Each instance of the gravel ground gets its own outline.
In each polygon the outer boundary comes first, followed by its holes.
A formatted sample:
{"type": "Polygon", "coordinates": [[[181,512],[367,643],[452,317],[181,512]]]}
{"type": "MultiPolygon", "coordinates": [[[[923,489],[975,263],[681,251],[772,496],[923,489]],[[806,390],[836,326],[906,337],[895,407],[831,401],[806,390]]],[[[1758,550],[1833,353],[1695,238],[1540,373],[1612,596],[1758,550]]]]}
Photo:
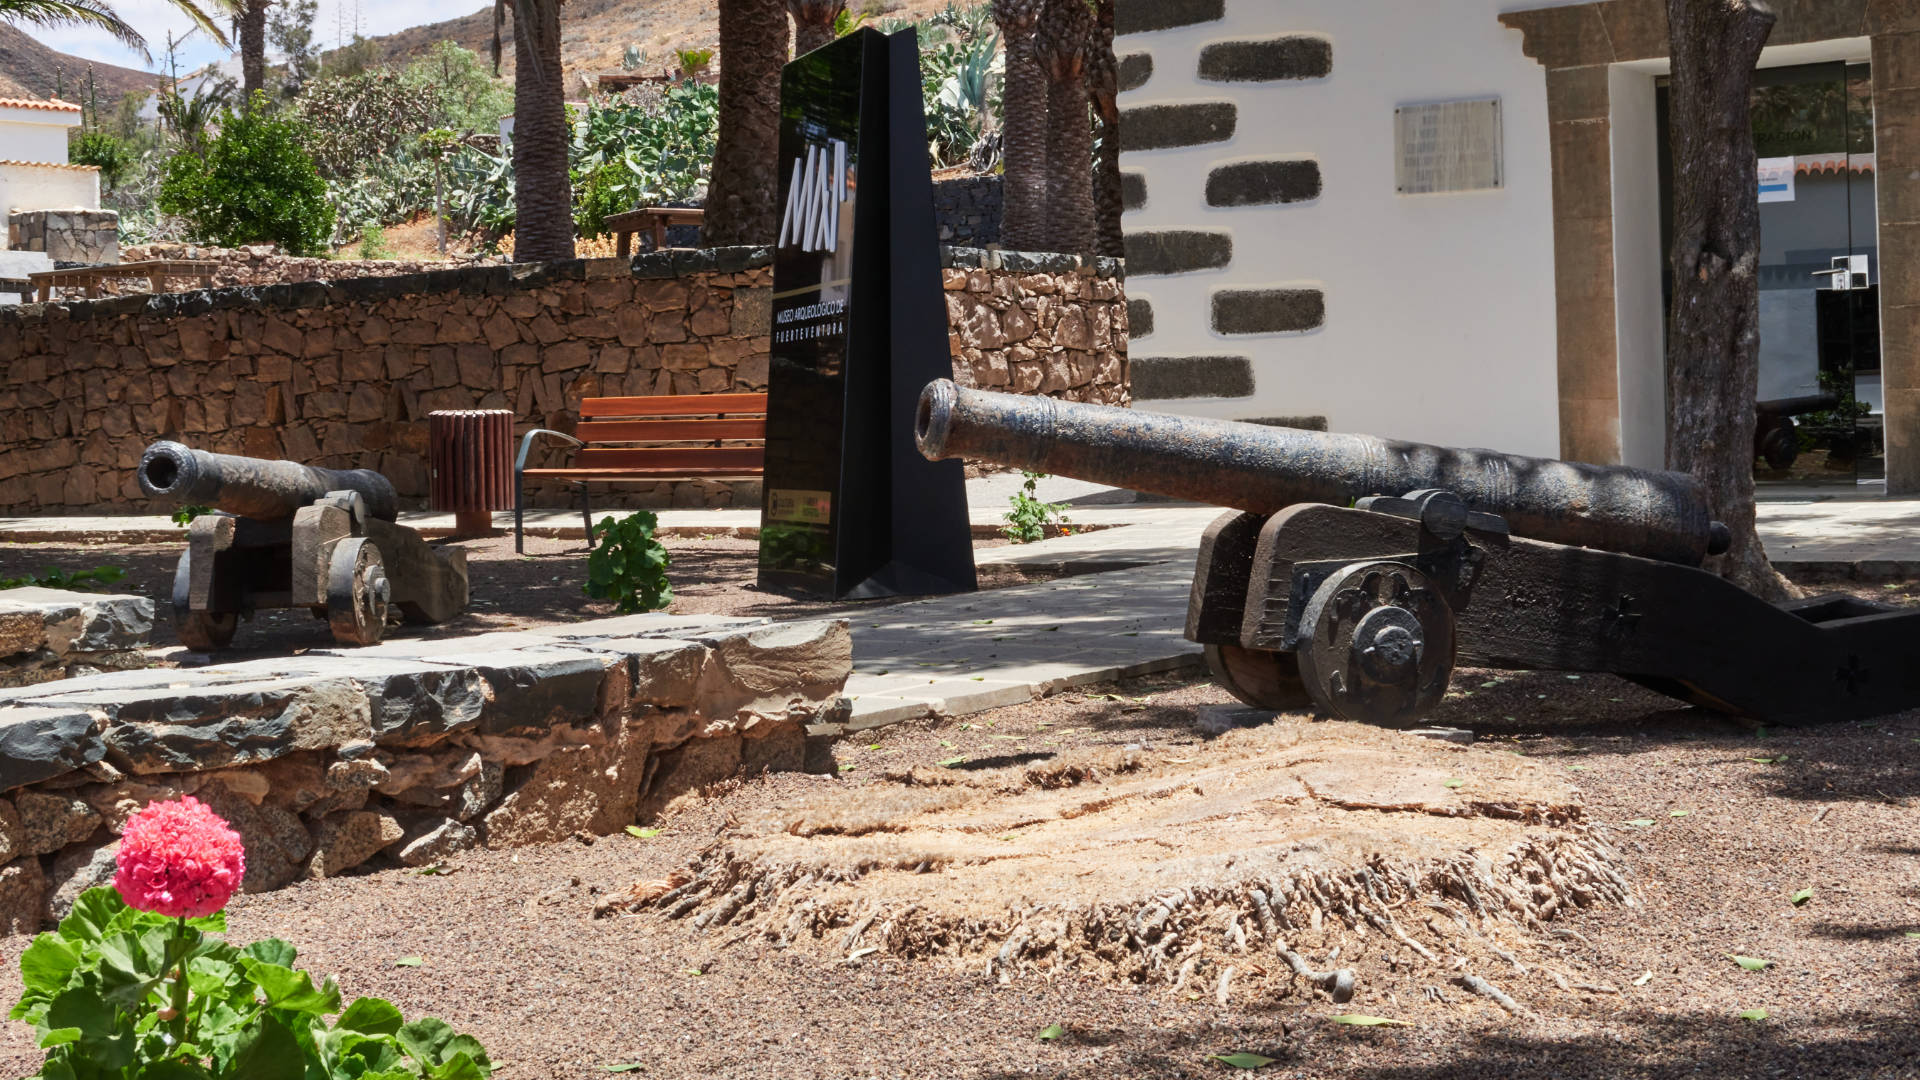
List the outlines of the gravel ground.
{"type": "MultiPolygon", "coordinates": [[[[612,616],[613,605],[587,598],[582,591],[587,565],[583,541],[527,536],[525,557],[515,554],[511,535],[450,543],[468,551],[471,606],[466,614],[438,626],[406,626],[390,629],[389,636],[434,638],[542,626],[612,616]]],[[[757,587],[757,540],[717,536],[662,538],[671,558],[668,574],[675,595],[668,611],[674,614],[713,614],[795,619],[845,613],[916,599],[902,596],[864,601],[827,601],[789,592],[763,591],[757,587]]],[[[0,545],[0,579],[39,575],[51,567],[71,572],[110,564],[126,569],[127,575],[106,590],[150,596],[156,603],[156,622],[150,639],[156,647],[176,645],[170,605],[172,581],[183,544],[32,544],[0,545]]],[[[332,644],[324,624],[302,610],[262,610],[250,621],[243,621],[225,658],[245,659],[332,644]]],[[[981,588],[989,589],[1040,581],[1055,575],[988,566],[979,572],[981,588]]],[[[1005,545],[1005,539],[976,539],[976,552],[1005,545]]]]}
{"type": "MultiPolygon", "coordinates": [[[[1183,1077],[1227,1072],[1206,1055],[1252,1051],[1277,1060],[1254,1075],[1306,1077],[1920,1077],[1920,814],[1920,714],[1771,732],[1691,711],[1666,711],[1661,699],[1610,677],[1462,672],[1441,719],[1476,729],[1482,743],[1566,767],[1585,796],[1587,815],[1623,848],[1639,905],[1578,911],[1517,957],[1529,970],[1482,971],[1536,1015],[1522,1020],[1452,988],[1443,1004],[1396,988],[1450,977],[1410,957],[1407,978],[1364,989],[1352,1005],[1338,1008],[1305,991],[1230,1001],[1070,973],[1001,985],[945,964],[869,957],[850,965],[690,928],[646,917],[592,919],[595,899],[680,867],[736,821],[813,796],[825,785],[873,785],[881,773],[965,754],[977,760],[1005,753],[1010,734],[1037,750],[1133,744],[1204,756],[1193,710],[1225,695],[1191,678],[1137,679],[966,718],[888,728],[837,744],[832,775],[784,774],[729,782],[668,812],[657,834],[460,855],[441,876],[394,870],[308,883],[233,904],[233,937],[283,936],[301,947],[305,966],[337,974],[348,995],[386,995],[411,1014],[437,1014],[480,1037],[513,1078],[599,1076],[616,1065],[653,1077],[1183,1077]],[[1342,1027],[1326,1018],[1348,1009],[1407,1021],[1412,1027],[1342,1027]],[[1546,969],[1619,988],[1619,995],[1558,989],[1546,969]],[[1730,953],[1773,960],[1766,971],[1743,971],[1730,953]],[[1045,1043],[1036,1034],[1057,1022],[1066,1035],[1045,1043]],[[401,956],[424,957],[420,967],[395,967],[401,956]]],[[[25,1075],[36,1060],[27,1028],[0,1027],[0,1069],[25,1075]]],[[[4,941],[5,995],[17,994],[18,937],[4,941]]]]}

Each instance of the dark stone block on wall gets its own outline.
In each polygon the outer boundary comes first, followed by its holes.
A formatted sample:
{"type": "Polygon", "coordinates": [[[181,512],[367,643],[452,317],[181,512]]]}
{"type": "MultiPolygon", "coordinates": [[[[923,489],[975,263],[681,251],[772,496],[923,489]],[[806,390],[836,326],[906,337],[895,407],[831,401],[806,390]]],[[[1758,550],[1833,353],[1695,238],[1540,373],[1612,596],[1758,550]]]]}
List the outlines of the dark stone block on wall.
{"type": "Polygon", "coordinates": [[[1212,323],[1214,331],[1224,334],[1244,334],[1306,331],[1320,327],[1325,321],[1324,294],[1320,289],[1265,289],[1261,290],[1222,290],[1214,293],[1212,299],[1212,323]]]}
{"type": "Polygon", "coordinates": [[[1116,0],[1115,13],[1115,33],[1120,35],[1153,31],[1217,20],[1223,17],[1225,0],[1116,0]]]}
{"type": "Polygon", "coordinates": [[[1331,41],[1323,37],[1303,35],[1290,35],[1266,40],[1225,42],[1207,46],[1199,55],[1198,76],[1205,81],[1233,82],[1260,82],[1324,78],[1330,74],[1332,63],[1331,41]]]}
{"type": "Polygon", "coordinates": [[[1235,104],[1228,102],[1200,102],[1191,104],[1142,106],[1122,110],[1120,118],[1120,142],[1122,150],[1129,151],[1200,145],[1230,139],[1234,133],[1237,116],[1235,104]]]}
{"type": "Polygon", "coordinates": [[[1130,276],[1172,274],[1224,267],[1232,260],[1232,236],[1224,231],[1184,230],[1153,230],[1128,233],[1125,238],[1127,268],[1130,276]]]}
{"type": "Polygon", "coordinates": [[[1150,302],[1143,298],[1128,298],[1127,305],[1129,340],[1137,339],[1153,334],[1153,312],[1150,302]]]}
{"type": "Polygon", "coordinates": [[[1134,401],[1202,397],[1244,397],[1253,394],[1254,385],[1249,358],[1242,356],[1199,356],[1195,357],[1154,357],[1133,359],[1129,365],[1134,401]]]}
{"type": "Polygon", "coordinates": [[[1123,206],[1123,210],[1134,210],[1142,208],[1146,202],[1146,186],[1144,174],[1136,171],[1123,171],[1120,175],[1123,206]]]}
{"type": "Polygon", "coordinates": [[[1329,429],[1328,418],[1324,416],[1275,416],[1271,417],[1253,417],[1241,418],[1239,422],[1275,427],[1279,427],[1323,432],[1329,429]]]}
{"type": "Polygon", "coordinates": [[[1134,53],[1119,58],[1117,69],[1117,89],[1122,92],[1138,89],[1147,82],[1153,72],[1153,60],[1150,53],[1134,53]]]}
{"type": "Polygon", "coordinates": [[[1322,179],[1318,161],[1297,159],[1231,163],[1217,167],[1209,174],[1206,189],[1206,202],[1212,206],[1227,207],[1297,202],[1318,199],[1322,190],[1322,179]]]}

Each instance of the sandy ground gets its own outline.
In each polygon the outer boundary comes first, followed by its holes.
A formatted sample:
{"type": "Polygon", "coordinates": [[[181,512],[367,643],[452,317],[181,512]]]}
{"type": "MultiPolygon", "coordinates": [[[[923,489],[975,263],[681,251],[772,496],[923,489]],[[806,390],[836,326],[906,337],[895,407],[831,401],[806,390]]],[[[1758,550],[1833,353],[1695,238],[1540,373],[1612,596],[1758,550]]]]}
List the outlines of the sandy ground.
{"type": "MultiPolygon", "coordinates": [[[[610,603],[590,599],[581,591],[588,571],[584,541],[526,537],[526,556],[515,555],[511,535],[474,540],[446,541],[468,551],[471,607],[465,615],[438,626],[405,626],[389,629],[389,637],[447,637],[608,617],[616,613],[610,603]]],[[[792,592],[761,591],[757,586],[757,541],[717,535],[704,537],[664,537],[674,598],[668,610],[672,614],[715,614],[794,619],[849,612],[915,599],[905,596],[866,601],[827,601],[792,592]]],[[[151,636],[154,646],[177,645],[172,622],[171,585],[184,540],[179,543],[129,544],[0,544],[0,579],[38,575],[50,568],[72,571],[113,564],[127,570],[127,575],[106,590],[144,595],[155,600],[156,623],[151,636]]],[[[226,657],[243,659],[332,644],[325,625],[303,610],[260,611],[251,621],[242,621],[226,657]]],[[[998,588],[1046,579],[1047,575],[983,567],[979,577],[982,588],[998,588]]],[[[976,552],[1004,545],[1006,540],[976,539],[976,552]]]]}
{"type": "MultiPolygon", "coordinates": [[[[1207,1055],[1251,1051],[1277,1060],[1254,1075],[1305,1077],[1912,1077],[1920,1074],[1920,813],[1920,715],[1769,732],[1701,713],[1665,711],[1662,699],[1609,677],[1463,672],[1439,719],[1477,728],[1482,751],[1515,753],[1570,776],[1593,824],[1617,840],[1638,904],[1574,911],[1514,955],[1528,970],[1478,968],[1536,1015],[1520,1020],[1451,986],[1442,972],[1403,952],[1404,973],[1367,982],[1351,1005],[1336,1007],[1302,986],[1215,998],[1078,971],[997,981],[946,961],[865,956],[854,964],[648,916],[591,918],[595,903],[635,882],[669,875],[755,816],[783,811],[836,789],[853,798],[891,773],[960,756],[985,761],[1019,743],[1040,754],[1126,748],[1204,760],[1219,749],[1194,731],[1195,708],[1226,698],[1206,683],[1158,678],[1099,688],[958,720],[895,727],[840,743],[830,775],[787,774],[730,782],[657,821],[660,834],[459,855],[442,876],[395,870],[307,883],[233,904],[233,937],[285,936],[314,971],[336,973],[347,993],[388,996],[408,1012],[439,1015],[482,1038],[509,1077],[585,1077],[630,1064],[634,1075],[669,1077],[1183,1077],[1225,1072],[1207,1055]],[[1408,1021],[1407,1028],[1337,1026],[1327,1018],[1348,1010],[1408,1021]],[[1547,972],[1620,989],[1618,994],[1560,990],[1547,972]],[[1774,961],[1762,972],[1743,971],[1730,953],[1774,961]],[[1431,983],[1447,994],[1443,1003],[1410,990],[1431,983]],[[1037,1033],[1057,1022],[1066,1035],[1044,1043],[1037,1033]],[[424,956],[422,967],[395,967],[400,956],[424,956]]],[[[0,1029],[0,1068],[19,1076],[34,1068],[30,1033],[17,1023],[0,1029]]],[[[4,942],[7,997],[24,937],[4,942]]]]}

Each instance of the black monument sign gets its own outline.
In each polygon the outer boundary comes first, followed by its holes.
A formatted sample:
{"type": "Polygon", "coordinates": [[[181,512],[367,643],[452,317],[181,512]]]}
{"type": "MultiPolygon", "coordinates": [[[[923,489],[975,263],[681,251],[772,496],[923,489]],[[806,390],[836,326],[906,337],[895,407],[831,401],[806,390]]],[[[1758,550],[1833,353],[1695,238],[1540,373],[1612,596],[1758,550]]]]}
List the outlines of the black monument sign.
{"type": "Polygon", "coordinates": [[[951,373],[944,301],[941,291],[916,39],[911,28],[889,36],[865,28],[788,63],[782,79],[780,225],[775,254],[760,582],[842,597],[970,591],[976,584],[962,473],[958,462],[930,462],[915,451],[912,414],[921,386],[951,373]]]}

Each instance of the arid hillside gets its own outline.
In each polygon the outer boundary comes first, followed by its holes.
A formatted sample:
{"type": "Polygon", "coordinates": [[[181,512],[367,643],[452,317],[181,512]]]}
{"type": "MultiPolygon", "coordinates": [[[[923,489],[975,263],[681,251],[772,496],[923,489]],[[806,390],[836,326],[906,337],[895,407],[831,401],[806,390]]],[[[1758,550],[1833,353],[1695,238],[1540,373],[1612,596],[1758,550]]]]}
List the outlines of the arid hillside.
{"type": "Polygon", "coordinates": [[[58,87],[67,101],[80,101],[86,84],[88,68],[92,68],[96,95],[103,111],[113,109],[126,92],[151,88],[158,81],[158,76],[128,68],[90,61],[53,50],[11,24],[0,22],[0,97],[44,98],[53,96],[58,87]]]}

